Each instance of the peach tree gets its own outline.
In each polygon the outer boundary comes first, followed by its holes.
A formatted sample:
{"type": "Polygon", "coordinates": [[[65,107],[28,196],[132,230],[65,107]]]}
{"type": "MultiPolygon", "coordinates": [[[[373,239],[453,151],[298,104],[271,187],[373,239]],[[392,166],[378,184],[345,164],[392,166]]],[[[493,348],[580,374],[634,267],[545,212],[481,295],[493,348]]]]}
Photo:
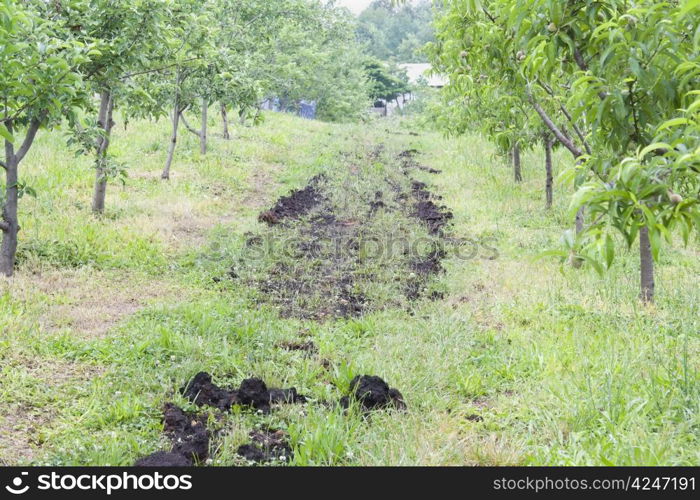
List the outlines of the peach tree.
{"type": "MultiPolygon", "coordinates": [[[[685,242],[698,226],[697,91],[699,84],[698,52],[700,4],[697,0],[658,2],[651,1],[537,0],[445,0],[443,18],[438,24],[438,39],[452,52],[464,50],[477,74],[485,73],[487,85],[481,90],[489,95],[476,106],[480,109],[492,108],[496,115],[507,119],[501,107],[502,95],[519,96],[517,103],[527,102],[545,129],[577,159],[569,174],[577,189],[570,204],[577,215],[577,233],[567,232],[564,239],[571,252],[593,265],[600,273],[613,264],[617,250],[615,233],[621,234],[627,247],[639,240],[642,301],[654,301],[654,265],[664,242],[671,242],[673,229],[678,226],[685,242]],[[584,226],[581,215],[585,209],[589,223],[584,226]]],[[[453,64],[450,86],[459,86],[465,79],[453,64]]],[[[462,95],[474,94],[477,83],[471,76],[462,95]]]]}
{"type": "MultiPolygon", "coordinates": [[[[71,112],[74,108],[84,106],[90,97],[86,92],[80,67],[98,52],[91,43],[79,40],[72,26],[54,21],[54,13],[47,10],[45,2],[1,2],[0,8],[0,135],[4,144],[4,158],[0,163],[5,174],[4,191],[0,196],[2,206],[0,258],[0,272],[10,277],[14,271],[19,229],[18,210],[19,199],[26,194],[33,194],[31,187],[22,182],[19,176],[19,166],[32,146],[39,128],[49,129],[59,125],[64,115],[71,112]]],[[[75,2],[65,1],[62,9],[71,9],[75,2]]]]}

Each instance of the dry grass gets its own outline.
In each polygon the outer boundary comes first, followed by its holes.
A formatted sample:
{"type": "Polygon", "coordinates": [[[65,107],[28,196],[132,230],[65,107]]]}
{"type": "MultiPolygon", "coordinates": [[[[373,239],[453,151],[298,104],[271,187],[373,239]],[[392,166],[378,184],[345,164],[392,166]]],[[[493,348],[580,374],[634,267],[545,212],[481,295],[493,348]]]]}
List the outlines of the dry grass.
{"type": "Polygon", "coordinates": [[[41,307],[28,309],[36,313],[36,320],[42,332],[49,334],[61,331],[69,331],[71,335],[83,339],[103,337],[121,321],[148,305],[157,302],[166,303],[177,298],[187,297],[187,291],[175,282],[129,272],[109,271],[100,271],[87,268],[75,269],[48,269],[41,271],[36,271],[32,273],[20,272],[14,277],[11,283],[7,280],[0,281],[0,291],[12,289],[13,295],[26,301],[35,301],[38,296],[43,298],[41,307]]]}
{"type": "Polygon", "coordinates": [[[0,405],[0,465],[8,466],[34,461],[41,453],[41,449],[45,438],[55,420],[65,408],[60,399],[75,391],[76,387],[85,386],[102,373],[102,369],[97,366],[61,360],[34,357],[14,360],[13,365],[4,369],[12,371],[11,378],[8,382],[9,387],[21,386],[28,390],[20,394],[10,395],[12,403],[0,405]]]}

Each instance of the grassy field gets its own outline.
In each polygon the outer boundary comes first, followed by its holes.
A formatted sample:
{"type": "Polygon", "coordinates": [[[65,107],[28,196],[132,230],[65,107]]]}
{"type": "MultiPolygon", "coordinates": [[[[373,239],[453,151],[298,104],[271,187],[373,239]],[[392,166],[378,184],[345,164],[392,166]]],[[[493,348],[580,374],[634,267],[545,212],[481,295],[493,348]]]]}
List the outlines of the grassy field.
{"type": "MultiPolygon", "coordinates": [[[[168,138],[167,123],[117,123],[114,152],[130,168],[127,183],[109,185],[106,216],[93,218],[89,205],[93,175],[89,159],[73,157],[60,133],[42,135],[22,166],[21,179],[36,189],[38,197],[21,199],[19,267],[15,278],[0,280],[0,464],[125,465],[168,444],[162,433],[161,408],[166,400],[193,409],[177,390],[198,371],[213,373],[216,384],[235,387],[244,377],[258,376],[275,386],[294,386],[312,399],[308,405],[286,405],[268,415],[237,411],[210,421],[221,431],[212,442],[213,465],[239,465],[236,450],[255,426],[270,425],[288,430],[295,453],[293,465],[429,465],[456,464],[700,465],[700,287],[700,244],[666,250],[658,267],[658,304],[647,308],[639,304],[637,253],[629,252],[606,277],[535,257],[556,245],[567,224],[567,194],[557,185],[554,209],[544,210],[542,153],[538,151],[524,155],[524,184],[514,186],[509,169],[486,141],[475,135],[451,140],[418,128],[412,120],[375,122],[368,126],[327,124],[269,113],[264,124],[254,128],[238,127],[231,142],[212,134],[210,153],[202,158],[194,135],[182,136],[170,183],[159,180],[168,138]],[[245,267],[239,280],[220,279],[242,259],[249,235],[270,233],[256,218],[290,190],[304,186],[317,173],[335,180],[345,206],[338,208],[350,220],[358,209],[352,200],[371,191],[379,179],[396,175],[394,158],[400,151],[416,148],[421,162],[443,173],[414,172],[454,213],[451,236],[473,240],[475,252],[447,251],[442,272],[427,285],[444,293],[443,299],[407,301],[398,292],[403,270],[392,261],[376,267],[383,280],[368,279],[363,293],[380,305],[355,319],[302,319],[280,315],[275,303],[251,285],[279,256],[266,254],[258,265],[245,267]],[[338,399],[356,374],[377,374],[403,393],[409,411],[376,411],[371,418],[314,402],[338,399]],[[317,355],[280,349],[280,343],[310,338],[318,347],[317,355]],[[385,286],[393,272],[399,285],[385,286]],[[371,156],[381,143],[383,154],[371,156]]],[[[403,224],[386,217],[376,222],[376,232],[403,224]]],[[[557,172],[568,158],[555,157],[557,172]]]]}

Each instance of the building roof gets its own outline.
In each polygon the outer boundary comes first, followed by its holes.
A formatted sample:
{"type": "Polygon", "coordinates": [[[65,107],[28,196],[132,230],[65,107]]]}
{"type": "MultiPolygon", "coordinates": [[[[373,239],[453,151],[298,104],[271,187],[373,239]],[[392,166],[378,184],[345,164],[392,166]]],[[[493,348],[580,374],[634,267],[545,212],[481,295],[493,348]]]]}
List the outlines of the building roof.
{"type": "Polygon", "coordinates": [[[448,80],[445,75],[435,74],[431,74],[432,66],[427,63],[406,63],[398,66],[405,70],[406,70],[410,83],[414,84],[419,83],[419,79],[424,78],[427,82],[428,86],[435,87],[442,87],[448,84],[448,80]]]}

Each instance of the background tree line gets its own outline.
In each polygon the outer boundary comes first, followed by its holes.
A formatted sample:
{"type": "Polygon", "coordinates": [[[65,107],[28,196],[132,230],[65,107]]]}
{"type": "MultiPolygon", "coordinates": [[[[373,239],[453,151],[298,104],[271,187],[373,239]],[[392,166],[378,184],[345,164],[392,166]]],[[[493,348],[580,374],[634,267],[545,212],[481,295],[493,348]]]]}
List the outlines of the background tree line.
{"type": "Polygon", "coordinates": [[[398,4],[389,0],[375,0],[359,15],[357,31],[359,41],[366,44],[371,55],[381,60],[402,63],[412,63],[427,62],[427,56],[421,52],[425,44],[434,40],[434,31],[432,26],[433,10],[430,0],[423,0],[398,4]]]}
{"type": "Polygon", "coordinates": [[[363,49],[356,39],[356,20],[345,10],[317,0],[5,0],[0,5],[0,136],[4,144],[4,159],[0,160],[5,176],[0,197],[2,208],[0,258],[0,273],[13,275],[19,228],[18,205],[22,196],[34,194],[32,188],[22,182],[20,166],[40,130],[59,129],[77,154],[94,156],[95,178],[91,207],[96,214],[104,212],[109,181],[125,177],[125,166],[110,151],[110,135],[117,119],[127,123],[134,118],[160,119],[168,117],[173,126],[161,178],[168,179],[181,127],[199,137],[201,155],[207,152],[209,110],[213,108],[222,116],[222,137],[230,139],[229,125],[232,112],[243,122],[259,118],[259,107],[266,98],[277,97],[293,105],[302,99],[317,101],[319,118],[330,120],[352,120],[364,115],[372,93],[363,49]]]}

